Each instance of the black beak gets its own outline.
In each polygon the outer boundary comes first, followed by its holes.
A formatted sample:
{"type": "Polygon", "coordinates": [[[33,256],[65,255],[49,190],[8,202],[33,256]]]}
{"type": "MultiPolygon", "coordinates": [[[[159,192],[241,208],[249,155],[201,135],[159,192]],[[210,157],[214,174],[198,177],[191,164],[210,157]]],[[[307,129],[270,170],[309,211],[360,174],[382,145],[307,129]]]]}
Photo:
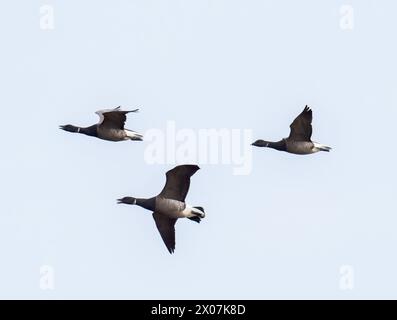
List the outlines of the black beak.
{"type": "Polygon", "coordinates": [[[123,199],[117,199],[117,204],[123,204],[123,202],[124,204],[123,199]]]}

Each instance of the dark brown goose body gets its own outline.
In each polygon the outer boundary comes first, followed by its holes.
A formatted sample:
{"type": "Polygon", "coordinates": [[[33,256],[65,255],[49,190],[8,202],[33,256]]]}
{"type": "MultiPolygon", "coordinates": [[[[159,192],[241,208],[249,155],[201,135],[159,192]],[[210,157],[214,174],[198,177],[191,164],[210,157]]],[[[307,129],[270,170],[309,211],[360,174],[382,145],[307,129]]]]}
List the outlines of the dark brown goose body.
{"type": "Polygon", "coordinates": [[[258,147],[266,147],[299,155],[303,155],[315,153],[319,151],[324,151],[328,152],[332,149],[327,146],[311,141],[312,129],[312,111],[307,105],[299,116],[295,118],[295,119],[290,126],[290,133],[289,137],[283,139],[277,142],[272,142],[263,140],[259,140],[255,141],[252,145],[258,147]]]}
{"type": "Polygon", "coordinates": [[[139,111],[137,109],[129,111],[122,111],[119,107],[114,109],[108,110],[102,110],[96,112],[100,118],[100,120],[98,124],[85,128],[73,126],[74,125],[66,125],[60,126],[60,129],[70,132],[79,133],[99,138],[99,139],[116,142],[120,141],[131,140],[142,141],[143,136],[137,132],[130,130],[124,128],[128,113],[139,111]]]}
{"type": "Polygon", "coordinates": [[[190,187],[190,178],[200,168],[195,165],[181,165],[167,172],[166,176],[167,178],[165,186],[159,195],[155,197],[147,199],[142,199],[130,197],[126,197],[118,200],[118,203],[137,205],[153,212],[153,217],[159,232],[169,252],[173,253],[175,249],[175,224],[178,218],[187,218],[192,220],[198,222],[205,217],[204,209],[200,207],[192,207],[186,204],[185,199],[190,187]]]}

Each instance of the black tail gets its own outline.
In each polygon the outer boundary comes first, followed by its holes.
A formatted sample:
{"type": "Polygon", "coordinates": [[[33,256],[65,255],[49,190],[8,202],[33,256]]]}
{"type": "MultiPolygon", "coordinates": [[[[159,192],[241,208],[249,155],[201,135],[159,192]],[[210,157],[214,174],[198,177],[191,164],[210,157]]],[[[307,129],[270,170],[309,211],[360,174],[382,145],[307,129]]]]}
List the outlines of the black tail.
{"type": "Polygon", "coordinates": [[[192,207],[199,210],[205,213],[204,208],[202,207],[192,207]]]}
{"type": "Polygon", "coordinates": [[[128,139],[132,140],[130,141],[143,141],[143,138],[141,137],[133,137],[128,139]]]}
{"type": "Polygon", "coordinates": [[[202,222],[201,221],[201,218],[197,216],[193,217],[187,218],[198,223],[202,222]]]}
{"type": "Polygon", "coordinates": [[[205,214],[205,213],[204,209],[201,207],[193,207],[193,208],[198,210],[202,212],[203,214],[195,213],[199,215],[193,217],[187,218],[198,223],[200,223],[201,219],[204,218],[205,214]]]}

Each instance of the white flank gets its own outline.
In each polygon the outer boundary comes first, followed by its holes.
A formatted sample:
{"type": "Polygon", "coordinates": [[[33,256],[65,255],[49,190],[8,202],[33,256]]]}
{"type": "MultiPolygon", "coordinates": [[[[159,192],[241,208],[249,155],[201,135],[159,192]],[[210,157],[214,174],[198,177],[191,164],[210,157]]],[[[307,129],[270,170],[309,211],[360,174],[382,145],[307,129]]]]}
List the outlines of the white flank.
{"type": "Polygon", "coordinates": [[[320,150],[331,150],[332,148],[328,146],[314,142],[313,143],[315,148],[319,149],[320,150]]]}
{"type": "Polygon", "coordinates": [[[125,129],[125,132],[128,138],[131,139],[142,139],[143,137],[144,136],[136,132],[129,130],[125,129]]]}
{"type": "Polygon", "coordinates": [[[183,212],[183,214],[184,216],[190,218],[188,217],[200,216],[198,217],[203,218],[205,217],[205,213],[202,211],[196,208],[191,207],[193,206],[186,205],[186,207],[183,212]]]}

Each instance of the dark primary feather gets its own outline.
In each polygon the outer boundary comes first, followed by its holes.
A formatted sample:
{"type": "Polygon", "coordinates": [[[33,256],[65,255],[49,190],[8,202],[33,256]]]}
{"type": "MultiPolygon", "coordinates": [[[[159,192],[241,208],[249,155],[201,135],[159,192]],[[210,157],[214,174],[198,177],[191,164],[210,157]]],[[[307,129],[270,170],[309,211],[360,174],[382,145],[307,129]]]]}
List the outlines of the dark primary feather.
{"type": "Polygon", "coordinates": [[[312,129],[312,110],[306,105],[304,109],[299,116],[295,118],[295,119],[290,126],[291,131],[290,132],[289,139],[293,140],[294,141],[311,141],[312,129]]]}
{"type": "Polygon", "coordinates": [[[191,176],[195,174],[200,168],[196,165],[182,165],[174,168],[166,173],[166,179],[167,177],[166,183],[163,189],[159,195],[165,198],[172,199],[184,202],[190,186],[190,180],[191,176]]]}
{"type": "Polygon", "coordinates": [[[105,112],[102,114],[104,118],[101,124],[100,123],[101,126],[109,128],[124,129],[125,123],[127,119],[126,115],[129,113],[133,112],[137,112],[139,109],[132,110],[128,111],[124,111],[120,110],[120,107],[115,108],[115,109],[105,112]]]}
{"type": "Polygon", "coordinates": [[[157,228],[168,250],[171,254],[174,252],[175,248],[175,224],[177,220],[178,219],[175,219],[169,218],[154,211],[153,215],[157,228]]]}

